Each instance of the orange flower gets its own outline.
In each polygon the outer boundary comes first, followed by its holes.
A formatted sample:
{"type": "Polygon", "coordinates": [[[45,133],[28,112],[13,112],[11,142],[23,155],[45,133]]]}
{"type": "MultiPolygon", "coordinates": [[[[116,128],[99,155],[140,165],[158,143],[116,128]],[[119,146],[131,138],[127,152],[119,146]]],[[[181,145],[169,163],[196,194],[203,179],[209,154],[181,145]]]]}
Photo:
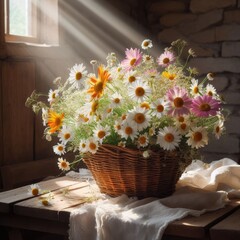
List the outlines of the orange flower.
{"type": "Polygon", "coordinates": [[[102,96],[104,88],[105,88],[108,80],[109,80],[110,76],[110,75],[108,71],[103,69],[103,66],[99,66],[98,71],[98,78],[91,77],[90,80],[90,84],[92,85],[88,91],[89,94],[91,94],[91,97],[94,98],[98,98],[102,96]]]}
{"type": "Polygon", "coordinates": [[[48,118],[48,125],[50,128],[50,132],[53,133],[59,130],[62,125],[63,120],[64,116],[64,114],[63,113],[59,114],[53,111],[49,111],[48,118]]]}

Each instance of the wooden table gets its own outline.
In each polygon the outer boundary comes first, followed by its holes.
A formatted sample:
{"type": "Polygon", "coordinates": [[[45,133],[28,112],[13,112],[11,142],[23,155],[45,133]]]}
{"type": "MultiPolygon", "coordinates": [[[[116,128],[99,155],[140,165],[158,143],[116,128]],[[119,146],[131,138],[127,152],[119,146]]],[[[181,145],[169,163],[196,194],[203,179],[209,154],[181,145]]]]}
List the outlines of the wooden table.
{"type": "MultiPolygon", "coordinates": [[[[41,189],[49,190],[54,195],[50,206],[42,206],[39,202],[39,196],[33,197],[28,194],[29,186],[26,186],[0,193],[0,226],[8,230],[8,239],[24,239],[22,232],[27,230],[51,234],[55,234],[53,240],[58,236],[58,239],[68,239],[69,216],[72,210],[80,207],[87,200],[89,189],[87,182],[80,182],[79,180],[64,176],[39,183],[41,189]]],[[[190,216],[175,222],[169,225],[165,232],[163,239],[168,240],[185,240],[189,239],[214,240],[221,240],[240,239],[240,208],[239,210],[240,202],[234,201],[222,209],[204,214],[199,217],[192,217],[190,216]]]]}

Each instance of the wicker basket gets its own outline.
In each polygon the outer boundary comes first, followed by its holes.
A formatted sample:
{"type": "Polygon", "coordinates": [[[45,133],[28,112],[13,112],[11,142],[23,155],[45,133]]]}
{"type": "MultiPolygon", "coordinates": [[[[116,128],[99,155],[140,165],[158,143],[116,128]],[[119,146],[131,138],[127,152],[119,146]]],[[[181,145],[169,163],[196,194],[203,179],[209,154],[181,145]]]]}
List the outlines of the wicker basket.
{"type": "Polygon", "coordinates": [[[162,198],[171,195],[175,190],[175,186],[185,168],[191,163],[191,159],[185,159],[180,152],[174,151],[162,151],[152,152],[150,158],[143,158],[142,151],[105,144],[106,145],[101,145],[96,154],[92,154],[84,158],[84,161],[88,168],[92,173],[94,178],[102,193],[104,193],[114,197],[123,194],[130,196],[136,196],[140,198],[149,197],[157,197],[162,198]]]}

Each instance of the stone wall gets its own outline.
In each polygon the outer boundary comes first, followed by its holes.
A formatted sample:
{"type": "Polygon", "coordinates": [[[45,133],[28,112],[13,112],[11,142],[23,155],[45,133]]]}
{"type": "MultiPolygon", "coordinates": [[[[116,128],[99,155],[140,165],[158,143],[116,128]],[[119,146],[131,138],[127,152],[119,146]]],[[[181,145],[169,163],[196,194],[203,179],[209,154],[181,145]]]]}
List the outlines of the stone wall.
{"type": "Polygon", "coordinates": [[[203,150],[207,160],[214,160],[223,157],[229,157],[240,162],[240,68],[240,0],[180,0],[176,1],[172,0],[163,0],[161,1],[147,1],[146,3],[148,24],[151,31],[157,38],[159,44],[167,44],[179,38],[186,40],[196,53],[197,57],[192,59],[190,64],[197,67],[201,77],[209,72],[213,72],[217,75],[212,83],[223,96],[227,103],[226,108],[230,110],[230,116],[226,124],[226,134],[218,140],[213,141],[203,150]]]}
{"type": "Polygon", "coordinates": [[[203,154],[207,161],[215,160],[223,157],[228,157],[240,162],[240,0],[142,0],[141,1],[133,0],[129,1],[125,0],[122,1],[116,0],[111,2],[119,9],[136,20],[139,23],[147,28],[149,32],[159,45],[164,46],[168,46],[173,41],[180,38],[186,40],[191,48],[193,48],[197,56],[190,61],[190,64],[198,69],[200,78],[210,72],[215,72],[215,80],[211,82],[226,101],[225,108],[230,111],[230,116],[226,123],[226,133],[218,140],[212,139],[210,143],[204,150],[203,154]]]}

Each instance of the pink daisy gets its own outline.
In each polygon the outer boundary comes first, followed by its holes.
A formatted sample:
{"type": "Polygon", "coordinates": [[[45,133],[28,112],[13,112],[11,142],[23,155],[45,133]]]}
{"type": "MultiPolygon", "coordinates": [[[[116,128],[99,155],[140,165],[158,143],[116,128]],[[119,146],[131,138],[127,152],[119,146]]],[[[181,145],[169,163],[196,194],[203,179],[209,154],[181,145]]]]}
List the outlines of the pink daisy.
{"type": "Polygon", "coordinates": [[[142,54],[139,49],[135,48],[135,49],[130,48],[132,49],[126,49],[125,54],[126,54],[126,58],[121,62],[122,67],[126,70],[128,71],[132,69],[136,66],[140,64],[142,59],[142,54]]]}
{"type": "Polygon", "coordinates": [[[160,66],[165,67],[166,67],[175,61],[175,57],[173,53],[167,50],[165,50],[165,52],[158,57],[157,61],[160,66]]]}
{"type": "Polygon", "coordinates": [[[195,98],[192,100],[191,111],[197,116],[202,117],[215,116],[219,110],[220,108],[220,102],[212,97],[213,96],[206,95],[202,95],[204,96],[199,96],[195,98]]]}
{"type": "Polygon", "coordinates": [[[183,88],[175,87],[167,91],[167,96],[170,102],[170,104],[171,106],[169,111],[168,114],[174,116],[178,116],[186,114],[187,114],[191,111],[188,109],[190,109],[192,101],[188,96],[186,90],[183,88]]]}

